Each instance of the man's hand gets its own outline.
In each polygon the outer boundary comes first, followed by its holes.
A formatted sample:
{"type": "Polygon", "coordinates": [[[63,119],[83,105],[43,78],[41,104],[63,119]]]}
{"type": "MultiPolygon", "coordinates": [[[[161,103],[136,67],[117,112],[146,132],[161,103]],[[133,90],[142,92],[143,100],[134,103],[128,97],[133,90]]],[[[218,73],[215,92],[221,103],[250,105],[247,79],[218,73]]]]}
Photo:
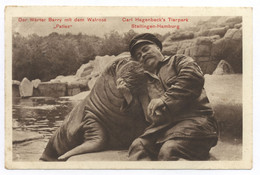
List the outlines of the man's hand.
{"type": "Polygon", "coordinates": [[[152,116],[155,115],[157,109],[164,106],[164,102],[159,98],[155,99],[152,99],[149,104],[147,108],[147,110],[148,116],[152,116]]]}

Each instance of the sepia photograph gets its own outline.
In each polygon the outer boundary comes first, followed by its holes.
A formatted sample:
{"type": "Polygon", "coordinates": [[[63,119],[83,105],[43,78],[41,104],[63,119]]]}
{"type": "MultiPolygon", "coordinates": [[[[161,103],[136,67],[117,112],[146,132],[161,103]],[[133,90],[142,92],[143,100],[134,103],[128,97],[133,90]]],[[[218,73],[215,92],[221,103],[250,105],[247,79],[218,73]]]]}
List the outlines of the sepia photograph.
{"type": "Polygon", "coordinates": [[[250,8],[217,8],[137,7],[28,7],[7,7],[5,15],[6,40],[5,77],[6,98],[5,128],[6,138],[5,161],[7,169],[248,169],[252,168],[252,12],[250,8]],[[116,9],[123,13],[115,13],[116,9]]]}

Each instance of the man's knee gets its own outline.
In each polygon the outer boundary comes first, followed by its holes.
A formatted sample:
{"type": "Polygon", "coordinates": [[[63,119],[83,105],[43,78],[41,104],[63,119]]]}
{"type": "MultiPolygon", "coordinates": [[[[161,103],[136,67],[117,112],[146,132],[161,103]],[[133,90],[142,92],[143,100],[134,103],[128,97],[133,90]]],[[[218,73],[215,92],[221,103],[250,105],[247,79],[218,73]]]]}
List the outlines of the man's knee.
{"type": "Polygon", "coordinates": [[[185,140],[179,139],[181,140],[169,140],[163,144],[160,150],[158,157],[159,160],[177,160],[181,158],[183,159],[194,160],[207,160],[209,157],[209,152],[213,144],[213,141],[215,141],[215,139],[205,139],[197,140],[193,139],[189,140],[185,140]]]}
{"type": "Polygon", "coordinates": [[[162,145],[162,146],[159,152],[158,156],[158,160],[178,160],[180,158],[178,154],[180,150],[179,150],[181,146],[181,145],[180,141],[174,140],[170,140],[166,142],[162,145]]]}
{"type": "Polygon", "coordinates": [[[136,138],[138,139],[134,140],[132,144],[129,149],[129,160],[144,160],[146,161],[151,160],[155,159],[154,158],[153,154],[154,155],[151,142],[148,140],[140,138],[136,138]]]}
{"type": "Polygon", "coordinates": [[[145,139],[141,138],[138,138],[134,140],[131,145],[129,149],[129,154],[138,152],[142,151],[140,152],[148,152],[146,151],[151,152],[152,151],[154,146],[150,140],[145,139]]]}

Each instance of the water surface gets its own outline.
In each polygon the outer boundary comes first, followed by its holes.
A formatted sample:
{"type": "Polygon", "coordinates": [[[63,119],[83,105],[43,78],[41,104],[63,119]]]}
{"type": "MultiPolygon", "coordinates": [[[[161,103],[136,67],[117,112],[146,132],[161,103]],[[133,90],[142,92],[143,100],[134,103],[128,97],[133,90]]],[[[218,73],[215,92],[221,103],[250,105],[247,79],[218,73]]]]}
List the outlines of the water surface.
{"type": "Polygon", "coordinates": [[[48,140],[54,132],[62,123],[65,117],[78,102],[79,101],[70,101],[66,99],[60,98],[40,97],[24,98],[14,98],[13,101],[13,161],[29,161],[38,160],[47,143],[48,140]]]}

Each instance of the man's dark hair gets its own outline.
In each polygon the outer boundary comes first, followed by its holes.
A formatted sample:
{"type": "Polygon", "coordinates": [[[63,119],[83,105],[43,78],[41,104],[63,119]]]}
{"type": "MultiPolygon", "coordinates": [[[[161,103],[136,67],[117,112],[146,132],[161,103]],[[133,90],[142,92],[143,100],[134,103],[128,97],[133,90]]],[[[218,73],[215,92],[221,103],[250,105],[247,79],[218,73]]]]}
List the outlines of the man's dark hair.
{"type": "Polygon", "coordinates": [[[130,42],[129,46],[129,50],[131,54],[131,55],[134,59],[134,53],[138,45],[140,45],[142,43],[148,43],[157,45],[160,49],[161,51],[162,49],[162,44],[160,40],[154,35],[150,33],[145,33],[138,35],[133,38],[130,42]]]}

